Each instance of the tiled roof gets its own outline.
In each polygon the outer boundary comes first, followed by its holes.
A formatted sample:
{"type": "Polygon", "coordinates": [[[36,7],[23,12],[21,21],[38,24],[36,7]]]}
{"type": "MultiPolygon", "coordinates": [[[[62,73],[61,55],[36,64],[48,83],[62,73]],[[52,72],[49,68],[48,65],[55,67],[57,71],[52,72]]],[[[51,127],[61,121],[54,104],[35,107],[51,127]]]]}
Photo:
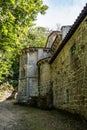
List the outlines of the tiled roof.
{"type": "Polygon", "coordinates": [[[52,63],[55,59],[64,46],[74,33],[80,24],[87,15],[87,2],[86,5],[80,14],[77,18],[76,20],[69,31],[64,39],[57,50],[54,54],[49,63],[52,63]]]}

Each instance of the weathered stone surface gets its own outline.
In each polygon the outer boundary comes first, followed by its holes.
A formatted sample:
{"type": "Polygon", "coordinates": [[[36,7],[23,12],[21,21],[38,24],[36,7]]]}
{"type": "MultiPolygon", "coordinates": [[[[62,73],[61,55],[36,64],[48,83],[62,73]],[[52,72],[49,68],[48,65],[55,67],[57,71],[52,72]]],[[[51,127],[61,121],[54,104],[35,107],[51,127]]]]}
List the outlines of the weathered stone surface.
{"type": "Polygon", "coordinates": [[[87,24],[84,20],[74,34],[61,51],[55,60],[52,65],[52,72],[53,90],[53,103],[56,108],[59,108],[68,110],[74,112],[80,113],[86,117],[87,117],[87,24]],[[74,50],[72,50],[72,47],[75,47],[74,50]],[[75,51],[73,52],[71,51],[75,51]]]}
{"type": "MultiPolygon", "coordinates": [[[[38,89],[38,81],[39,83],[38,79],[40,78],[38,75],[39,71],[38,73],[38,68],[37,64],[38,60],[42,60],[44,58],[51,56],[51,54],[49,50],[50,49],[42,48],[36,48],[38,49],[33,48],[29,48],[20,58],[20,63],[19,78],[19,85],[18,94],[17,98],[18,102],[28,102],[28,98],[29,100],[29,102],[33,102],[33,98],[32,100],[33,97],[38,97],[39,92],[38,89]],[[31,100],[30,98],[31,96],[31,100]]],[[[48,76],[49,76],[49,72],[48,71],[48,76]]],[[[47,79],[51,80],[49,78],[47,79]]],[[[47,64],[50,66],[48,63],[47,64]]],[[[49,70],[45,70],[47,71],[49,70]]]]}
{"type": "MultiPolygon", "coordinates": [[[[26,53],[23,54],[20,59],[19,81],[19,85],[18,96],[19,102],[23,101],[26,102],[26,101],[30,104],[35,104],[40,107],[45,109],[54,107],[60,109],[66,110],[71,112],[80,114],[86,118],[87,118],[87,15],[85,18],[76,29],[74,33],[70,37],[66,43],[62,44],[65,39],[61,42],[61,37],[60,38],[56,37],[56,35],[53,36],[54,33],[55,35],[55,31],[52,35],[49,36],[47,46],[45,47],[53,47],[51,48],[32,48],[26,49],[26,53]],[[54,56],[55,58],[56,59],[49,63],[49,60],[51,57],[51,61],[54,56]],[[62,51],[57,53],[54,51],[58,51],[58,49],[62,51]]],[[[67,38],[68,34],[67,36],[64,38],[67,38]]],[[[61,35],[61,33],[60,32],[60,37],[61,35]]]]}

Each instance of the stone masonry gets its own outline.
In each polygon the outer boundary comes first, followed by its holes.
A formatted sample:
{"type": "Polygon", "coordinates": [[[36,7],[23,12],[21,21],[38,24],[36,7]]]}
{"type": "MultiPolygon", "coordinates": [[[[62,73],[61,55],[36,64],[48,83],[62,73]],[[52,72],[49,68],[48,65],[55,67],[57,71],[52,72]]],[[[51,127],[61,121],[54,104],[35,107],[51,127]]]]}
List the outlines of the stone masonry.
{"type": "Polygon", "coordinates": [[[67,43],[60,52],[54,61],[51,65],[52,69],[52,73],[53,91],[53,96],[54,98],[53,103],[56,108],[59,108],[68,110],[73,112],[80,113],[86,116],[87,118],[87,24],[86,22],[87,16],[80,25],[76,31],[68,41],[67,43]]]}
{"type": "Polygon", "coordinates": [[[24,49],[20,58],[19,80],[19,81],[17,102],[21,103],[25,102],[29,104],[35,103],[38,107],[40,107],[46,109],[50,109],[53,107],[60,109],[66,110],[73,113],[77,113],[83,116],[87,119],[87,3],[86,5],[77,19],[73,25],[74,26],[63,26],[60,31],[53,31],[48,37],[46,45],[44,48],[35,48],[33,47],[24,49]]]}

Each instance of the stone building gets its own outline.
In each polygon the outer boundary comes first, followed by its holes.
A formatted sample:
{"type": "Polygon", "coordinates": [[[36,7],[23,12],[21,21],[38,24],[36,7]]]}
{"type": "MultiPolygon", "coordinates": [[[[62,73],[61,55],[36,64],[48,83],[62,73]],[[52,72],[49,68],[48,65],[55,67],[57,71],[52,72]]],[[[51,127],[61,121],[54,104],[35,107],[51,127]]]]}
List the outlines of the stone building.
{"type": "Polygon", "coordinates": [[[87,119],[87,3],[86,5],[75,22],[72,26],[64,26],[62,27],[60,32],[58,31],[53,31],[48,37],[47,42],[45,48],[35,48],[33,47],[24,49],[22,54],[20,57],[20,64],[19,77],[18,98],[17,97],[18,102],[26,102],[31,104],[35,102],[36,102],[37,106],[41,107],[42,108],[50,108],[54,107],[59,109],[63,109],[69,111],[73,113],[77,113],[83,116],[87,119]]]}

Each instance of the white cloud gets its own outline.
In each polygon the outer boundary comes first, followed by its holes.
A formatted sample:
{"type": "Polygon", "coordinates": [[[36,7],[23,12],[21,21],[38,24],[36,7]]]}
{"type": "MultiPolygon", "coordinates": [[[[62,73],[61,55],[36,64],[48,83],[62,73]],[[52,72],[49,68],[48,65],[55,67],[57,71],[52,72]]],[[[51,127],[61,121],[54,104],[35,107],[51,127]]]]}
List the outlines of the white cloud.
{"type": "MultiPolygon", "coordinates": [[[[65,7],[63,4],[63,6],[59,4],[55,5],[56,4],[52,4],[51,0],[44,0],[44,3],[48,5],[49,7],[49,9],[48,9],[46,14],[43,16],[39,14],[38,17],[37,23],[36,21],[37,26],[42,26],[51,28],[55,28],[57,24],[66,25],[72,25],[79,14],[85,5],[87,1],[87,0],[73,0],[73,4],[71,5],[66,4],[65,7]]],[[[60,0],[63,1],[65,0],[60,0]]],[[[68,0],[67,1],[68,3],[68,0]]]]}

